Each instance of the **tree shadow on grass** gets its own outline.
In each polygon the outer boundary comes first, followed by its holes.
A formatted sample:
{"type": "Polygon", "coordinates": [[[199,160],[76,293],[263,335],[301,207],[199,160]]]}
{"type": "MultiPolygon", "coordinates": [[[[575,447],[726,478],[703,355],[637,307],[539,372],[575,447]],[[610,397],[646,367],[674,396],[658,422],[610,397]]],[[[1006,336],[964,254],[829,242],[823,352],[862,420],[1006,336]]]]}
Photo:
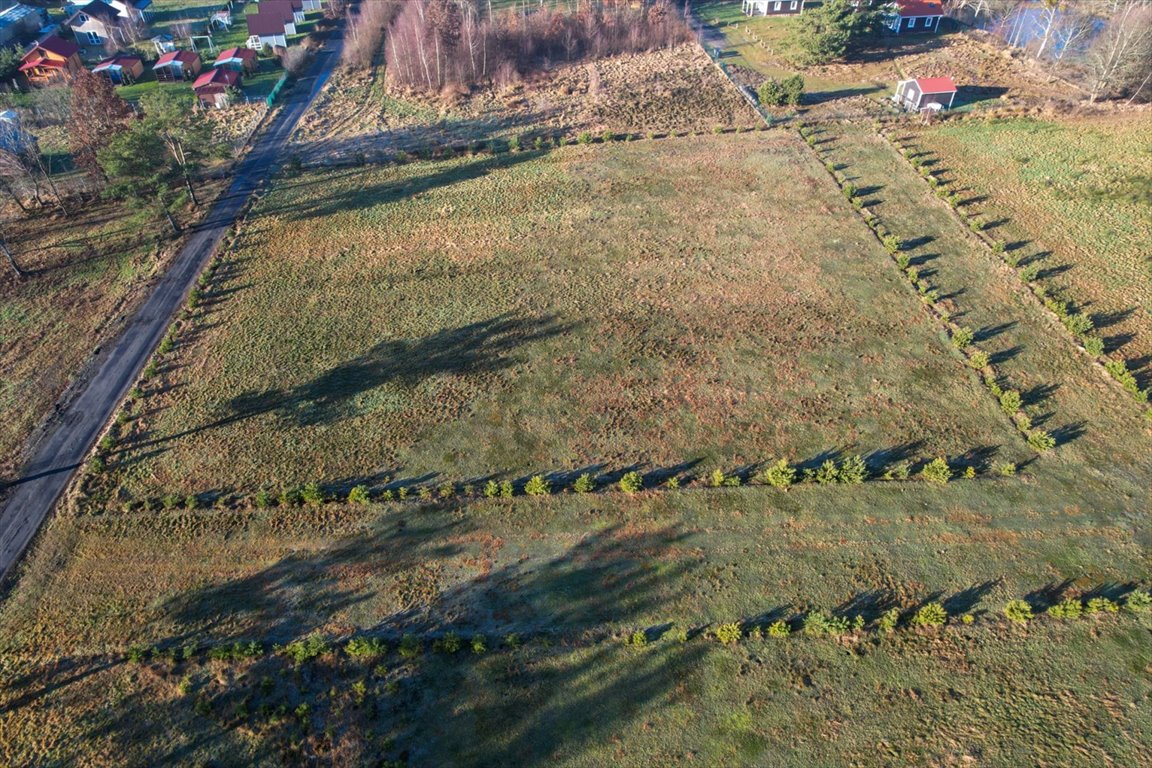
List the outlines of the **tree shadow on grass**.
{"type": "Polygon", "coordinates": [[[293,386],[245,392],[234,397],[223,406],[217,420],[177,433],[129,443],[121,450],[132,451],[167,443],[258,416],[272,415],[287,428],[333,423],[359,414],[358,397],[387,383],[411,388],[432,377],[478,375],[506,369],[519,362],[514,353],[520,346],[568,332],[573,326],[550,316],[526,319],[505,315],[455,328],[444,329],[421,339],[380,342],[363,354],[342,363],[305,382],[293,386]]]}

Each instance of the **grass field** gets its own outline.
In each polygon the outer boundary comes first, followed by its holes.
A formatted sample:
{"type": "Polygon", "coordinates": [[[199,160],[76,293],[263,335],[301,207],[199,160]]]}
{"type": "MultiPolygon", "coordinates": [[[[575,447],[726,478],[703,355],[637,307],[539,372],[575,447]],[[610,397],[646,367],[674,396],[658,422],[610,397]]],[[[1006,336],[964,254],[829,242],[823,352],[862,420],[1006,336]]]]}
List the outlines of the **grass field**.
{"type": "Polygon", "coordinates": [[[257,209],[223,279],[206,297],[204,316],[164,364],[115,460],[125,497],[254,490],[315,481],[338,488],[387,476],[457,481],[605,469],[732,471],[784,456],[811,465],[831,456],[861,453],[880,465],[905,458],[949,455],[961,466],[1028,456],[1007,421],[944,342],[869,233],[846,207],[806,148],[786,134],[745,134],[564,148],[545,155],[527,152],[371,170],[316,173],[279,186],[257,209]]]}
{"type": "MultiPolygon", "coordinates": [[[[156,225],[148,212],[133,213],[118,203],[94,203],[66,218],[54,212],[25,217],[15,214],[6,225],[5,239],[27,277],[17,281],[5,266],[0,282],[0,457],[0,479],[8,480],[19,467],[22,445],[34,426],[48,413],[54,400],[119,322],[171,244],[150,234],[156,225]]],[[[173,213],[185,221],[191,210],[177,210],[173,213]]]]}
{"type": "Polygon", "coordinates": [[[1042,264],[1049,289],[1065,292],[1092,314],[1110,349],[1133,361],[1144,384],[1152,383],[1152,230],[1152,157],[1147,138],[1152,130],[1152,121],[1146,116],[1130,116],[1054,121],[1024,119],[989,122],[957,121],[915,132],[915,143],[929,154],[942,178],[957,180],[990,221],[999,221],[1000,238],[1016,245],[1025,258],[1042,264]]]}

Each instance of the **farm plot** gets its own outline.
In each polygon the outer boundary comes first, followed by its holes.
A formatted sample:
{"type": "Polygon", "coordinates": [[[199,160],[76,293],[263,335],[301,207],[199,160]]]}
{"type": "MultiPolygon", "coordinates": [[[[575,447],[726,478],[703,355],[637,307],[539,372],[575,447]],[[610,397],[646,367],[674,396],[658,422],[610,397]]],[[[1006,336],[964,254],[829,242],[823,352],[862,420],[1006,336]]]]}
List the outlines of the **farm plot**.
{"type": "Polygon", "coordinates": [[[857,754],[864,765],[876,743],[915,762],[958,751],[1013,761],[1022,749],[1058,761],[1089,750],[1139,764],[1147,751],[1148,650],[1138,621],[1126,615],[1010,627],[998,613],[1007,599],[1026,594],[1039,608],[1070,595],[1115,595],[1116,585],[1148,578],[1146,553],[1122,520],[1136,511],[1122,502],[1099,512],[1077,488],[1054,494],[1045,485],[972,482],[940,490],[897,484],[776,491],[748,488],[622,496],[580,496],[432,504],[413,509],[367,507],[56,518],[0,614],[0,723],[5,761],[33,765],[51,756],[90,765],[213,761],[223,765],[279,764],[287,753],[360,754],[392,759],[403,752],[413,766],[510,760],[518,764],[661,764],[686,753],[722,756],[770,753],[782,764],[809,765],[857,754]],[[874,623],[891,606],[909,611],[938,599],[956,619],[947,629],[837,640],[801,635],[745,639],[730,648],[697,636],[677,641],[675,631],[732,621],[761,627],[819,606],[874,623]],[[386,650],[372,659],[350,659],[340,650],[297,665],[270,654],[273,645],[307,637],[346,637],[362,630],[384,635],[386,650]],[[237,641],[260,644],[256,658],[211,660],[199,645],[237,641]],[[131,646],[172,650],[144,664],[125,660],[131,646]],[[422,653],[397,653],[400,634],[422,637],[422,653]],[[651,638],[644,647],[626,647],[621,639],[649,627],[651,638]],[[442,643],[448,631],[466,643],[452,655],[442,643]]]}
{"type": "Polygon", "coordinates": [[[564,66],[560,66],[505,89],[483,88],[472,94],[444,100],[387,92],[382,68],[369,75],[340,72],[322,92],[314,106],[304,116],[294,139],[301,159],[347,159],[357,155],[370,157],[402,151],[421,152],[439,146],[517,140],[529,145],[537,138],[573,137],[580,132],[650,134],[701,133],[720,128],[752,128],[760,125],[758,116],[716,70],[697,44],[564,66]]]}
{"type": "Polygon", "coordinates": [[[741,135],[591,146],[306,175],[281,184],[258,206],[218,284],[205,292],[200,313],[146,387],[128,435],[111,454],[111,468],[124,500],[175,493],[251,492],[314,481],[337,488],[401,477],[457,482],[602,468],[734,470],[783,456],[810,465],[832,455],[863,453],[877,466],[906,457],[952,456],[961,465],[1020,459],[1028,453],[997,406],[943,340],[868,231],[838,195],[811,154],[789,134],[741,135]]]}
{"type": "Polygon", "coordinates": [[[946,180],[955,180],[968,190],[963,194],[999,228],[998,238],[1012,244],[1022,258],[1042,266],[1041,280],[1051,291],[1065,293],[1090,313],[1105,339],[1107,348],[1133,361],[1144,384],[1152,384],[1152,205],[1152,154],[1147,147],[1152,121],[1147,115],[1117,115],[1085,119],[1045,120],[951,121],[930,129],[914,131],[916,144],[928,153],[935,172],[946,180]]]}
{"type": "MultiPolygon", "coordinates": [[[[952,318],[967,325],[1003,376],[1000,385],[1020,392],[1033,424],[1051,432],[1062,447],[1043,460],[1062,465],[1069,478],[1090,471],[1148,478],[1151,471],[1147,423],[1139,407],[1086,356],[1078,352],[1066,331],[1025,288],[1013,270],[983,246],[898,153],[868,127],[828,126],[817,130],[817,148],[857,187],[868,209],[907,243],[905,252],[917,273],[937,289],[952,318]]],[[[992,221],[991,232],[1000,225],[992,221]]]]}

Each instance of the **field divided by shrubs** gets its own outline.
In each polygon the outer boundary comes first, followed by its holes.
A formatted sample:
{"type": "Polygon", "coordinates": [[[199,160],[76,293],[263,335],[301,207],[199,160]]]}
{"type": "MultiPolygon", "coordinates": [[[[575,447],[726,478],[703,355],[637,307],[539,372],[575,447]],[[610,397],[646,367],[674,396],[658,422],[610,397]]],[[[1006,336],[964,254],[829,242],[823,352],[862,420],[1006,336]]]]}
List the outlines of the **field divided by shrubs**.
{"type": "Polygon", "coordinates": [[[285,182],[261,203],[179,341],[156,369],[107,454],[114,503],[171,495],[268,492],[315,483],[338,489],[402,479],[408,485],[471,484],[479,491],[489,479],[529,481],[535,475],[640,471],[707,476],[716,469],[747,479],[782,457],[811,469],[861,453],[878,473],[901,461],[947,457],[959,468],[1019,462],[1029,454],[974,375],[965,371],[893,272],[874,268],[887,258],[794,137],[783,134],[728,135],[655,142],[641,141],[312,174],[285,182]]]}

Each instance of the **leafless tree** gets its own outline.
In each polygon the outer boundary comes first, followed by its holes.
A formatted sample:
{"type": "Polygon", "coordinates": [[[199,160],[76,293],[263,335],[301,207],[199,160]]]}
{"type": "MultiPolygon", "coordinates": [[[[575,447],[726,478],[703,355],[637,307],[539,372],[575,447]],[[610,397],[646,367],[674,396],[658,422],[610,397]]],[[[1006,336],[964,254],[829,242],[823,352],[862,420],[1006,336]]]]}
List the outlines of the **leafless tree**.
{"type": "Polygon", "coordinates": [[[1124,93],[1135,88],[1141,88],[1152,69],[1152,4],[1144,0],[1111,0],[1112,12],[1106,25],[1087,50],[1086,59],[1090,79],[1089,90],[1092,101],[1124,93]]]}

